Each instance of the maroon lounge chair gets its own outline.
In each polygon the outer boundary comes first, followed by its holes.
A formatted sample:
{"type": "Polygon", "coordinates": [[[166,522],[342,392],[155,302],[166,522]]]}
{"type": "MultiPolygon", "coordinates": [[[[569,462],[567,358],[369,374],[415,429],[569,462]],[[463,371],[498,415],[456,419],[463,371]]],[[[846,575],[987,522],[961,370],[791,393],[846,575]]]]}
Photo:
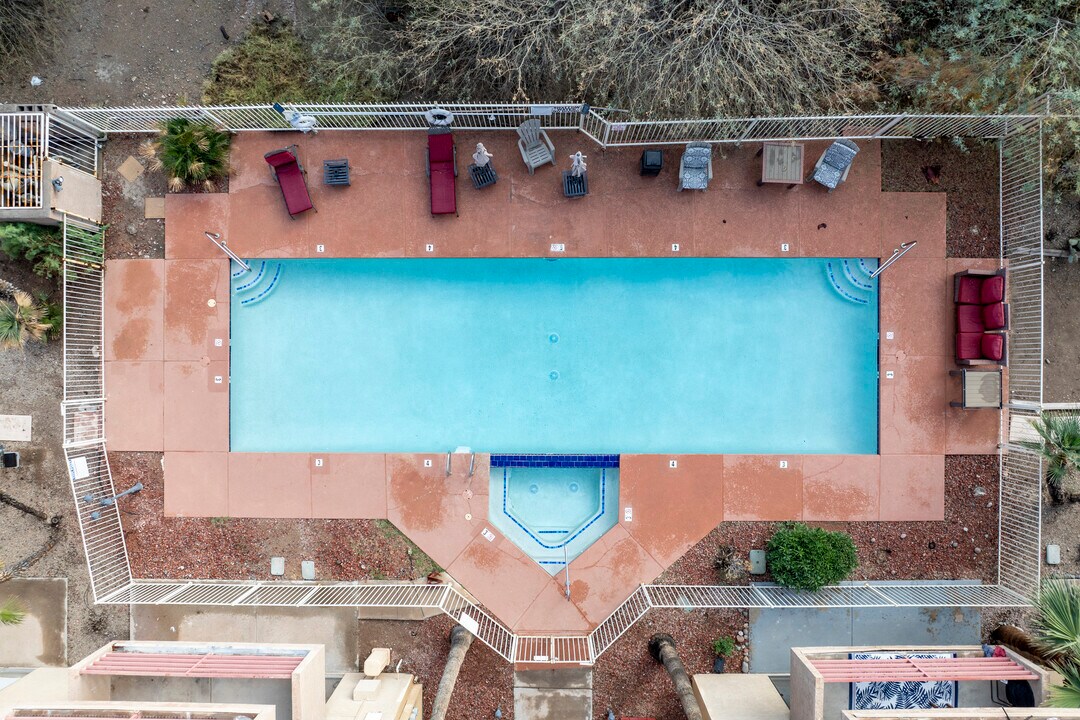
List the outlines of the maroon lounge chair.
{"type": "Polygon", "coordinates": [[[431,215],[448,214],[457,214],[456,201],[456,149],[452,134],[443,128],[433,128],[428,135],[427,160],[427,174],[429,179],[431,215]]]}
{"type": "Polygon", "coordinates": [[[299,161],[297,153],[297,146],[293,145],[286,148],[268,153],[263,157],[271,167],[277,182],[282,192],[289,213],[292,218],[305,211],[314,209],[306,183],[305,172],[299,161]]]}
{"type": "Polygon", "coordinates": [[[985,365],[1005,365],[1007,361],[1007,340],[1006,335],[1002,333],[958,332],[956,336],[956,363],[962,366],[985,365]]]}

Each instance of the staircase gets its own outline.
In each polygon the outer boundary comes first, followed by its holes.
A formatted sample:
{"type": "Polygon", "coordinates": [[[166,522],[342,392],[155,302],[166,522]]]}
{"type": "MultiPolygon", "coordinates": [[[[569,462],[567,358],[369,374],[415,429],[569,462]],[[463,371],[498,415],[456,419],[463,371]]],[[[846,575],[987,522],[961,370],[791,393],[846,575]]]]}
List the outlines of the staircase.
{"type": "Polygon", "coordinates": [[[870,277],[875,269],[863,258],[853,259],[841,258],[830,260],[825,263],[825,269],[827,278],[832,287],[841,297],[850,302],[863,305],[869,305],[871,298],[877,289],[877,285],[870,277]]]}
{"type": "Polygon", "coordinates": [[[246,306],[253,305],[265,299],[278,286],[283,270],[283,263],[274,261],[261,261],[252,264],[251,271],[246,271],[234,265],[231,278],[232,290],[232,295],[240,300],[240,306],[246,306]]]}

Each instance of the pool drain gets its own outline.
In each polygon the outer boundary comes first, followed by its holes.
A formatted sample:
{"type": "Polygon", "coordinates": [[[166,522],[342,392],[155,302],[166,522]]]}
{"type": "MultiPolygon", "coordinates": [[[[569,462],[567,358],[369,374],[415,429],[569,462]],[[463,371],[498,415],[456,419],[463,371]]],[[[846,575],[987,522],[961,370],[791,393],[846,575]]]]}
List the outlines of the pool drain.
{"type": "Polygon", "coordinates": [[[580,486],[576,483],[571,483],[569,486],[569,490],[573,493],[574,493],[578,492],[580,486]]]}
{"type": "Polygon", "coordinates": [[[537,494],[539,489],[538,485],[536,484],[532,484],[529,486],[529,490],[531,494],[537,494]]]}
{"type": "Polygon", "coordinates": [[[554,344],[559,342],[560,336],[556,333],[551,333],[548,338],[550,343],[554,344]]]}
{"type": "Polygon", "coordinates": [[[554,370],[549,373],[549,378],[553,381],[557,380],[559,377],[558,371],[554,371],[554,370]]]}

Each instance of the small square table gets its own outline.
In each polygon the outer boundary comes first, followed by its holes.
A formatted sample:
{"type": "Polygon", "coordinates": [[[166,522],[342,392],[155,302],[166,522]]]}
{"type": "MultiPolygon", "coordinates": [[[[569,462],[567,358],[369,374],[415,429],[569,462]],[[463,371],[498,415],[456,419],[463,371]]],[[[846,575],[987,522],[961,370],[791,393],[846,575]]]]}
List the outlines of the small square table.
{"type": "Polygon", "coordinates": [[[663,155],[661,150],[653,149],[647,149],[642,152],[639,165],[639,171],[641,176],[657,176],[661,172],[663,164],[663,155]]]}
{"type": "Polygon", "coordinates": [[[799,143],[775,143],[765,142],[762,149],[762,172],[761,179],[757,182],[758,186],[768,183],[786,183],[790,189],[804,182],[803,167],[804,145],[799,143]]]}
{"type": "Polygon", "coordinates": [[[962,382],[962,402],[951,402],[950,406],[968,409],[973,408],[989,408],[1002,409],[1002,373],[1000,369],[992,371],[973,371],[965,369],[949,371],[952,376],[960,375],[962,382]]]}

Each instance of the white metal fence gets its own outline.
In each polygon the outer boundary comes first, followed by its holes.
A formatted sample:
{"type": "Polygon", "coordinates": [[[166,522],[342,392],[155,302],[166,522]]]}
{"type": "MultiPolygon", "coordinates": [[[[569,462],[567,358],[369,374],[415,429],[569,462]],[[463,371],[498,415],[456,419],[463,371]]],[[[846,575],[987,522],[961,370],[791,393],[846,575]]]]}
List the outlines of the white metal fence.
{"type": "Polygon", "coordinates": [[[0,209],[38,208],[42,206],[41,182],[46,143],[47,123],[45,113],[0,113],[0,209]]]}
{"type": "MultiPolygon", "coordinates": [[[[1003,456],[999,503],[999,581],[997,585],[953,584],[848,584],[808,594],[771,586],[641,586],[588,636],[518,636],[452,587],[408,584],[244,582],[198,580],[188,582],[132,579],[117,506],[100,503],[115,494],[105,450],[103,366],[103,230],[97,226],[70,219],[65,222],[64,444],[95,596],[97,602],[147,604],[404,607],[436,608],[475,629],[476,635],[506,660],[516,662],[591,663],[652,608],[749,608],[948,606],[1021,606],[1039,584],[1042,467],[1036,456],[1011,446],[1003,456]]],[[[631,123],[616,123],[580,106],[449,105],[458,116],[455,128],[512,129],[525,117],[538,116],[547,128],[579,129],[604,146],[696,141],[726,142],[847,137],[913,137],[982,132],[1000,139],[1002,256],[1010,262],[1010,398],[1014,413],[1036,415],[1042,402],[1041,146],[1037,116],[863,116],[851,118],[791,118],[631,123]]],[[[233,129],[279,129],[280,114],[264,106],[244,108],[79,109],[59,111],[64,123],[109,132],[150,132],[159,120],[182,114],[233,129]]],[[[365,106],[309,107],[300,110],[320,113],[320,127],[340,129],[421,129],[427,126],[422,106],[365,106]]]]}
{"type": "MultiPolygon", "coordinates": [[[[592,109],[586,104],[468,104],[453,103],[438,106],[454,114],[453,128],[459,130],[512,130],[527,119],[538,119],[546,129],[580,130],[603,147],[679,144],[695,141],[733,143],[790,140],[820,140],[846,137],[855,139],[963,137],[1000,138],[1038,126],[1042,115],[923,115],[901,114],[882,115],[666,120],[633,120],[617,111],[592,109]]],[[[157,133],[161,123],[174,117],[209,123],[229,132],[293,130],[281,112],[270,105],[183,107],[65,108],[55,111],[60,118],[107,133],[157,133]]],[[[424,104],[325,105],[289,105],[288,110],[316,118],[318,130],[426,130],[430,125],[424,114],[436,106],[424,104]]]]}

